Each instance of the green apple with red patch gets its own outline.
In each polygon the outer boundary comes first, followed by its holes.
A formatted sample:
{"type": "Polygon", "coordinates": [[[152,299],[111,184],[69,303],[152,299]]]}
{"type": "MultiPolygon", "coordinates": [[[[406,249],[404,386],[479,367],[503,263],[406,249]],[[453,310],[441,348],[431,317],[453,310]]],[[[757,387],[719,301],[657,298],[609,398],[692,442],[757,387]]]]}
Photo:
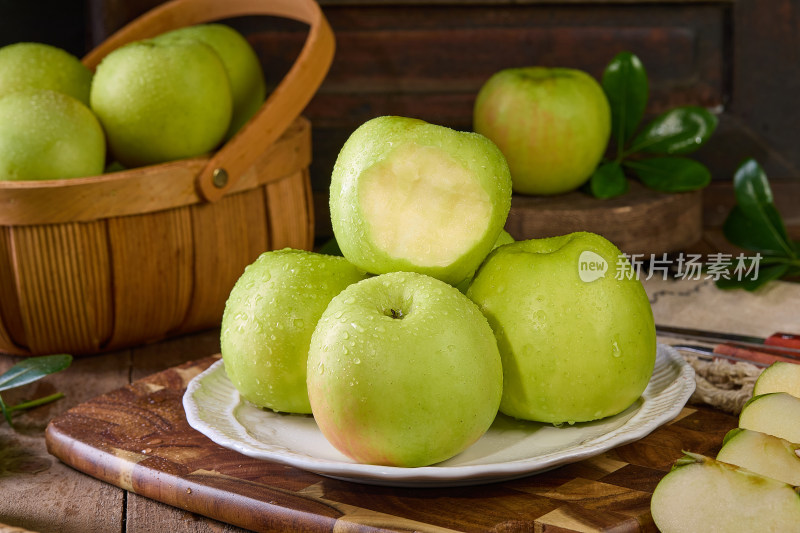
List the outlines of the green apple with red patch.
{"type": "Polygon", "coordinates": [[[322,433],[337,449],[357,462],[392,466],[415,467],[438,463],[456,455],[476,441],[488,430],[496,415],[503,387],[501,360],[491,328],[477,306],[451,285],[420,273],[395,272],[372,277],[352,285],[333,298],[318,322],[310,343],[307,372],[308,393],[314,417],[322,433]]]}
{"type": "Polygon", "coordinates": [[[492,248],[504,226],[511,202],[511,181],[507,164],[500,150],[487,138],[473,132],[461,132],[412,118],[387,116],[373,119],[361,125],[348,139],[341,150],[334,166],[330,189],[330,208],[333,231],[343,255],[354,264],[371,273],[378,274],[396,271],[410,271],[429,275],[455,285],[473,273],[492,248]]]}
{"type": "Polygon", "coordinates": [[[564,68],[524,67],[505,69],[494,74],[481,88],[476,98],[473,115],[473,129],[491,139],[504,154],[510,167],[514,191],[523,194],[551,195],[564,193],[576,189],[588,180],[600,161],[608,145],[611,128],[610,106],[602,87],[592,76],[580,70],[564,68]]]}
{"type": "Polygon", "coordinates": [[[311,412],[306,386],[306,362],[310,340],[317,321],[332,298],[349,285],[365,278],[366,274],[342,258],[300,250],[285,249],[262,253],[257,260],[247,267],[232,289],[224,310],[221,327],[221,351],[227,375],[244,399],[258,406],[282,412],[307,414],[311,412]]]}

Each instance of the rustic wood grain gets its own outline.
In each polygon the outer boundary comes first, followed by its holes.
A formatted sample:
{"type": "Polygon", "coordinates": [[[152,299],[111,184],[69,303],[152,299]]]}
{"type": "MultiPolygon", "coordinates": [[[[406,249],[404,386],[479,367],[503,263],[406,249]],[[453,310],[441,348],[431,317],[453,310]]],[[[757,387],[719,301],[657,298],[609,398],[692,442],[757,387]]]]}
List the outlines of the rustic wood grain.
{"type": "Polygon", "coordinates": [[[505,227],[516,240],[555,236],[577,231],[590,231],[605,236],[627,254],[643,254],[647,257],[684,249],[701,239],[703,226],[702,211],[702,191],[677,194],[662,193],[646,188],[637,181],[631,181],[629,192],[622,196],[605,200],[594,198],[579,191],[551,197],[516,195],[512,198],[512,205],[505,227]]]}
{"type": "MultiPolygon", "coordinates": [[[[145,497],[134,501],[131,512],[151,498],[192,513],[198,513],[232,525],[258,531],[284,530],[327,531],[335,528],[350,531],[395,530],[444,531],[532,531],[585,531],[589,528],[620,531],[655,531],[649,512],[649,498],[655,486],[684,448],[714,454],[725,432],[736,425],[736,418],[705,408],[685,408],[680,417],[641,440],[584,461],[522,479],[473,487],[413,489],[372,486],[335,480],[274,463],[252,459],[216,445],[187,425],[180,400],[187,382],[217,359],[212,357],[183,363],[78,405],[52,420],[45,433],[50,453],[79,470],[145,497]]],[[[143,351],[139,365],[173,354],[182,340],[177,338],[173,347],[157,345],[143,351]]],[[[170,509],[161,515],[168,524],[181,520],[181,513],[170,509]]],[[[197,347],[200,351],[215,347],[216,339],[207,335],[197,347]]]]}

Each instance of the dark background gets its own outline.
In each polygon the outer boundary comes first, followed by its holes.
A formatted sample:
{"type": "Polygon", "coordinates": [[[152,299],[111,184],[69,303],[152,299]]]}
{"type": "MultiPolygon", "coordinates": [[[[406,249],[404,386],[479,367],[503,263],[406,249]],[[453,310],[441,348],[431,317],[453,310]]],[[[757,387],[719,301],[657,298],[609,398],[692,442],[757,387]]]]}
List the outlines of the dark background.
{"type": "MultiPolygon", "coordinates": [[[[410,116],[460,129],[470,129],[472,105],[478,89],[491,74],[505,67],[529,65],[562,66],[583,69],[599,78],[607,62],[619,51],[629,50],[641,57],[651,80],[651,97],[648,112],[652,115],[676,105],[703,105],[719,113],[720,125],[710,142],[695,156],[710,167],[715,183],[703,193],[709,220],[720,219],[731,199],[729,184],[736,167],[748,156],[758,159],[776,188],[779,203],[796,207],[800,161],[798,93],[800,89],[800,0],[638,0],[553,1],[531,0],[319,0],[337,38],[337,52],[328,77],[305,112],[314,125],[312,184],[322,206],[330,174],[337,152],[351,131],[371,117],[386,114],[410,116]]],[[[0,45],[25,40],[48,42],[80,56],[128,21],[157,4],[159,0],[48,0],[42,1],[0,0],[0,45]]],[[[292,62],[305,37],[304,26],[261,18],[232,22],[245,32],[262,59],[269,83],[274,86],[292,62]]]]}

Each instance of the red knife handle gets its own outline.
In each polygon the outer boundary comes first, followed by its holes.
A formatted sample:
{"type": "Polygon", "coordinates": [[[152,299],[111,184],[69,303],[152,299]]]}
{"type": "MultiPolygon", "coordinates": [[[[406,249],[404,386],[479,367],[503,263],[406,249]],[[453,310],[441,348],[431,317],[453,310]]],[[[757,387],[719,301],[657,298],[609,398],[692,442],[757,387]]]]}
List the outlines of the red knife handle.
{"type": "Polygon", "coordinates": [[[780,355],[766,351],[762,351],[729,344],[719,344],[714,347],[714,353],[731,356],[753,362],[765,365],[769,365],[776,361],[783,361],[797,364],[800,363],[799,359],[780,355]]]}
{"type": "Polygon", "coordinates": [[[793,334],[789,333],[777,332],[766,338],[763,344],[773,346],[779,346],[797,349],[800,349],[800,335],[793,334]]]}

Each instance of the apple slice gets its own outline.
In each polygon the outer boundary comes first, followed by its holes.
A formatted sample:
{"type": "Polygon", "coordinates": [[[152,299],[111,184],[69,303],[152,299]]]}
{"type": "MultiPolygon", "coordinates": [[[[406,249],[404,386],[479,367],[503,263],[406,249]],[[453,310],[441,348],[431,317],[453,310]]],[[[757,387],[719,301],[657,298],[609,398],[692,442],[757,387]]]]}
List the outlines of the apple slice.
{"type": "Polygon", "coordinates": [[[731,532],[735,531],[782,532],[797,531],[800,523],[800,495],[796,487],[702,455],[687,453],[684,458],[678,460],[672,470],[658,483],[651,500],[651,512],[656,525],[662,533],[731,532]]]}
{"type": "Polygon", "coordinates": [[[746,429],[737,428],[732,430],[726,435],[722,447],[717,456],[717,460],[736,465],[762,475],[769,477],[794,485],[800,485],[800,445],[771,435],[746,429]]]}
{"type": "Polygon", "coordinates": [[[796,397],[800,398],[800,364],[781,361],[777,361],[765,369],[756,381],[753,392],[754,396],[768,393],[779,392],[786,392],[796,397]]]}
{"type": "Polygon", "coordinates": [[[740,428],[766,433],[793,442],[800,442],[800,399],[784,392],[777,392],[755,396],[745,404],[740,414],[739,423],[740,428]]]}
{"type": "Polygon", "coordinates": [[[361,125],[350,137],[341,149],[332,173],[330,192],[330,210],[333,230],[344,257],[360,268],[375,274],[397,271],[410,271],[429,275],[452,284],[457,284],[472,274],[491,250],[504,226],[511,202],[511,178],[504,156],[489,139],[473,132],[461,132],[409,118],[388,116],[373,119],[361,125]]]}

